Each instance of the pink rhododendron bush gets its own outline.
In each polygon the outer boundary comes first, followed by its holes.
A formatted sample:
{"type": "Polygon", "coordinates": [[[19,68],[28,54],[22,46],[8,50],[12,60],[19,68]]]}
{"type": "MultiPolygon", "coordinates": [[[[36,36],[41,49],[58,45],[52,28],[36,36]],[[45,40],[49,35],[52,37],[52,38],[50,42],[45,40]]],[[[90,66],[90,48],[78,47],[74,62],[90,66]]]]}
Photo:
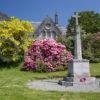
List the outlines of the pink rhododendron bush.
{"type": "Polygon", "coordinates": [[[29,49],[25,56],[24,63],[24,64],[23,68],[28,71],[32,71],[45,72],[57,71],[58,70],[64,69],[67,64],[68,61],[72,59],[72,54],[66,50],[65,46],[60,43],[57,43],[55,40],[51,39],[46,39],[44,40],[36,40],[29,49]]]}

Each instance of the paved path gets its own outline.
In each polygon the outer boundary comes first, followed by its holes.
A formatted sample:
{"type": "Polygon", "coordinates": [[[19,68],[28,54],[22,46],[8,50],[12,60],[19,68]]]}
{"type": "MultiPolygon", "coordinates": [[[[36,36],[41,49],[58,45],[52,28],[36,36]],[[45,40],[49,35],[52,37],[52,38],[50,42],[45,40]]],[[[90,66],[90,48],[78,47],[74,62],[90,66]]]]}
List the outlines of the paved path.
{"type": "MultiPolygon", "coordinates": [[[[100,88],[99,84],[91,85],[86,85],[74,84],[74,86],[67,86],[69,87],[62,86],[58,84],[58,80],[38,80],[40,81],[36,81],[27,83],[27,86],[30,88],[42,90],[49,91],[65,91],[80,92],[100,92],[100,88]]],[[[99,79],[98,81],[100,81],[99,79]]]]}

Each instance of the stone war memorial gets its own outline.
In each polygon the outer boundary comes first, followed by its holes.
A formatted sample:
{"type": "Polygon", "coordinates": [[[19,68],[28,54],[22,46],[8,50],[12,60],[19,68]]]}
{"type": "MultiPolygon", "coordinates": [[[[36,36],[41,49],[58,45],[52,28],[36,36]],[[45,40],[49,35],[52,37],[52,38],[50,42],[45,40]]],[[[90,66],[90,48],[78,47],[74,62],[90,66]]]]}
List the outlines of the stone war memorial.
{"type": "Polygon", "coordinates": [[[100,0],[84,0],[1,0],[0,3],[0,100],[100,100],[100,0]]]}
{"type": "Polygon", "coordinates": [[[77,83],[78,84],[84,84],[82,83],[89,84],[95,84],[96,77],[95,79],[95,77],[91,77],[90,75],[90,71],[89,60],[85,59],[82,58],[82,52],[81,39],[81,35],[80,26],[78,20],[78,18],[81,16],[78,16],[78,12],[75,12],[73,17],[74,17],[76,24],[74,34],[73,38],[74,36],[74,59],[68,62],[68,77],[65,77],[64,80],[59,82],[59,84],[67,86],[73,85],[77,83]]]}
{"type": "Polygon", "coordinates": [[[68,71],[68,75],[63,78],[63,80],[46,79],[32,82],[31,82],[26,85],[30,88],[33,88],[38,89],[45,90],[54,91],[52,90],[59,91],[65,91],[82,92],[91,92],[89,91],[95,92],[99,92],[100,90],[99,86],[100,84],[100,79],[94,78],[96,77],[91,77],[90,70],[89,60],[85,59],[82,58],[82,49],[81,38],[81,34],[79,22],[78,20],[80,16],[79,17],[78,12],[75,12],[73,17],[74,17],[76,23],[75,28],[75,30],[73,34],[74,34],[73,39],[74,37],[74,58],[72,60],[68,61],[68,66],[67,64],[68,71]]]}

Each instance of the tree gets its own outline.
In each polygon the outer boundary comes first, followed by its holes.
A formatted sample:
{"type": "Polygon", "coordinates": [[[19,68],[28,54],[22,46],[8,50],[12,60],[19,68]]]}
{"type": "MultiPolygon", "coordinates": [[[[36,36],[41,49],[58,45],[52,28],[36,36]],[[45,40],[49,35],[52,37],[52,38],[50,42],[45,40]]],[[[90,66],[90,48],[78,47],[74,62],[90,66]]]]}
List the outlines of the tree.
{"type": "MultiPolygon", "coordinates": [[[[83,57],[84,59],[88,59],[92,62],[100,62],[100,52],[99,54],[100,50],[100,38],[97,37],[100,37],[100,33],[97,32],[100,32],[100,14],[98,13],[96,13],[92,11],[85,11],[83,12],[79,12],[79,17],[80,15],[79,20],[79,21],[81,28],[81,33],[82,45],[83,57]]],[[[67,41],[69,37],[73,37],[73,32],[71,31],[75,31],[72,29],[75,29],[75,20],[72,16],[71,19],[70,18],[68,26],[67,28],[67,32],[66,39],[67,41]]],[[[73,39],[71,42],[73,43],[73,39]]],[[[71,46],[69,45],[68,45],[69,47],[71,46]]]]}
{"type": "Polygon", "coordinates": [[[73,37],[71,36],[66,37],[68,36],[60,36],[62,35],[58,36],[57,41],[58,42],[62,43],[64,46],[65,44],[65,46],[67,50],[72,52],[73,55],[74,53],[74,46],[73,37]]]}
{"type": "Polygon", "coordinates": [[[82,42],[83,53],[83,57],[90,60],[92,62],[100,62],[100,33],[96,33],[92,34],[91,33],[87,35],[83,35],[82,42]]]}
{"type": "Polygon", "coordinates": [[[2,59],[4,61],[15,61],[19,59],[24,53],[30,45],[32,41],[29,37],[29,33],[33,32],[34,29],[33,28],[31,24],[27,21],[23,21],[13,17],[8,21],[1,21],[0,24],[0,59],[2,59]]]}
{"type": "MultiPolygon", "coordinates": [[[[81,30],[84,30],[86,34],[87,33],[96,33],[100,31],[100,14],[98,13],[93,12],[95,11],[82,11],[84,12],[79,12],[79,17],[80,15],[79,21],[81,28],[81,30]]],[[[75,26],[75,21],[73,17],[71,17],[71,20],[70,18],[69,23],[67,29],[68,30],[67,33],[71,33],[71,31],[75,26]]]]}

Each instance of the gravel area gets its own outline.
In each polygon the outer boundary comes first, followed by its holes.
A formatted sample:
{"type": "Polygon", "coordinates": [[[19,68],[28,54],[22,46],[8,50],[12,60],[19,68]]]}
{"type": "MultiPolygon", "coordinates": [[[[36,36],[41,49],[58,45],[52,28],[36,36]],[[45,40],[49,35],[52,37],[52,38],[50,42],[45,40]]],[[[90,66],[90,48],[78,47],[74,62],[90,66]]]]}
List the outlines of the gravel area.
{"type": "Polygon", "coordinates": [[[58,80],[43,80],[35,81],[27,83],[27,87],[40,90],[49,91],[65,91],[80,92],[100,92],[100,79],[97,79],[96,82],[96,84],[90,84],[92,85],[88,84],[90,85],[75,84],[73,85],[75,86],[71,86],[65,87],[67,86],[62,86],[58,84],[58,80]]]}

